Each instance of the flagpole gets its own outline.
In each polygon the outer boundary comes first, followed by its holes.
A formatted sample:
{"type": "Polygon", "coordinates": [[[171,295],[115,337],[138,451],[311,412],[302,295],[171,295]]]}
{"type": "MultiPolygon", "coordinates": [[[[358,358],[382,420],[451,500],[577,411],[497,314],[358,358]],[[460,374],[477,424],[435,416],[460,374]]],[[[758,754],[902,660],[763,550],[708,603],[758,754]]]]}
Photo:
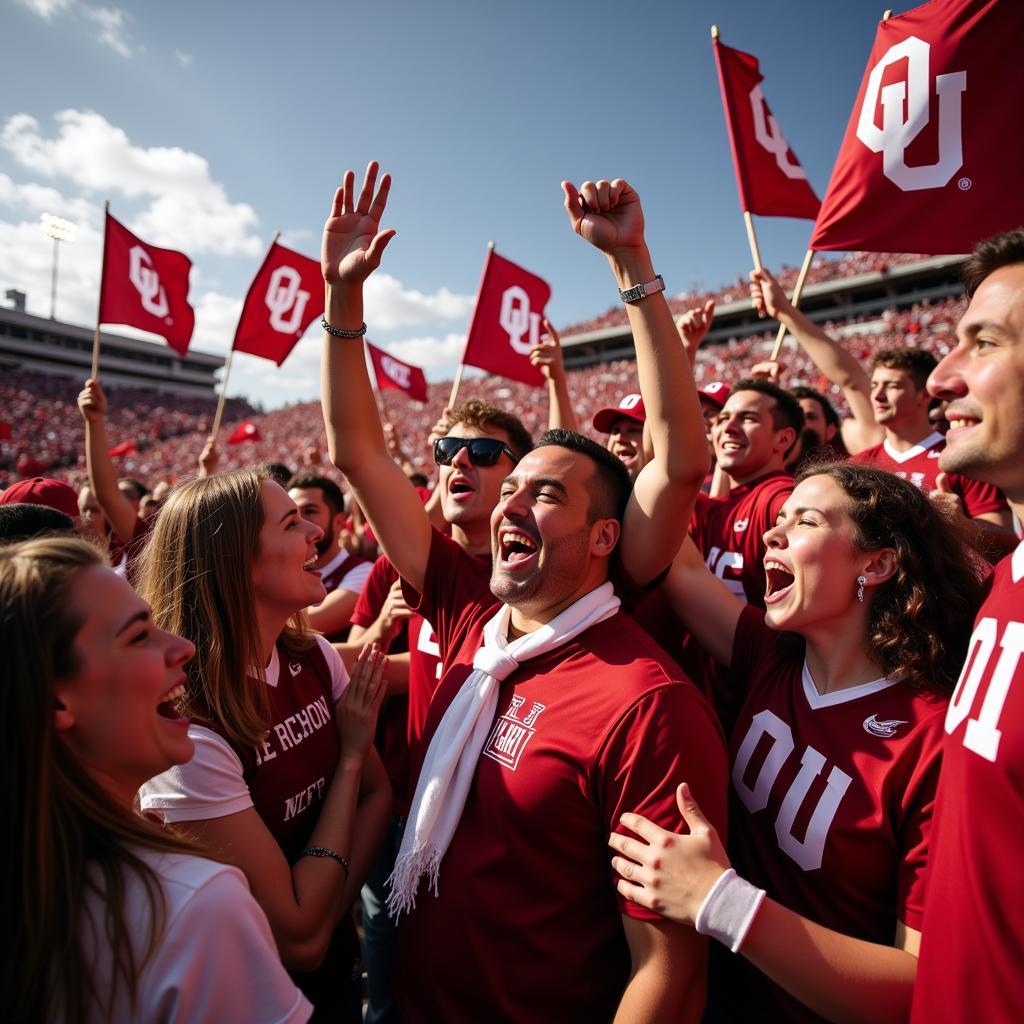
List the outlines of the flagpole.
{"type": "MultiPolygon", "coordinates": [[[[814,250],[808,249],[796,281],[791,301],[794,307],[798,307],[803,288],[814,257],[814,250]]],[[[776,361],[779,356],[786,332],[785,324],[780,324],[775,343],[770,357],[770,361],[776,361]]]]}
{"type": "Polygon", "coordinates": [[[92,357],[91,378],[98,380],[100,348],[100,320],[102,308],[106,248],[107,220],[109,209],[109,200],[104,200],[104,236],[101,260],[101,277],[98,302],[92,357]]]}
{"type": "Polygon", "coordinates": [[[749,243],[751,255],[753,260],[755,270],[759,272],[763,269],[757,240],[753,222],[750,212],[745,210],[743,216],[749,243]]]}
{"type": "MultiPolygon", "coordinates": [[[[235,352],[233,340],[231,349],[225,362],[220,395],[211,432],[208,439],[215,443],[220,429],[226,397],[227,385],[235,352]]],[[[280,236],[279,229],[273,236],[269,249],[273,248],[280,236]]]]}
{"type": "Polygon", "coordinates": [[[480,295],[482,292],[490,262],[490,258],[494,251],[495,243],[490,240],[487,245],[487,254],[475,305],[467,336],[462,358],[459,363],[447,406],[450,410],[455,408],[455,402],[461,382],[465,364],[464,360],[477,310],[480,295]]]}

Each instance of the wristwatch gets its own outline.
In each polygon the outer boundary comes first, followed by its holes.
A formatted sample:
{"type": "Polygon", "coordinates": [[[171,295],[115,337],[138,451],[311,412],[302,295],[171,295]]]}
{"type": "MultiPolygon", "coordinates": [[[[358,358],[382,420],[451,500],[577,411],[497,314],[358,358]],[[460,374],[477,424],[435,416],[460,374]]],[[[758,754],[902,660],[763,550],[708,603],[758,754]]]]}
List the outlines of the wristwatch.
{"type": "Polygon", "coordinates": [[[665,284],[662,275],[658,275],[651,281],[637,285],[625,290],[620,289],[619,292],[620,299],[625,303],[635,303],[648,296],[665,290],[665,284]]]}

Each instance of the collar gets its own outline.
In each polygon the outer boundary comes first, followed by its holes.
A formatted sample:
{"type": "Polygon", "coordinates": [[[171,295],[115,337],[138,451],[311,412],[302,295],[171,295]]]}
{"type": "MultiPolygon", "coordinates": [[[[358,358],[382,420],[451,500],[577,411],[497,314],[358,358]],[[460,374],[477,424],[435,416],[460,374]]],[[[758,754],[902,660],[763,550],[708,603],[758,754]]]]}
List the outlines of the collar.
{"type": "Polygon", "coordinates": [[[1015,584],[1021,581],[1024,576],[1024,541],[1022,541],[1014,551],[1010,557],[1011,576],[1015,584]]]}
{"type": "Polygon", "coordinates": [[[333,574],[340,568],[349,557],[349,553],[345,548],[341,548],[338,553],[331,561],[321,568],[317,570],[322,578],[333,574]]]}
{"type": "Polygon", "coordinates": [[[942,434],[938,432],[934,432],[909,449],[903,452],[896,450],[891,444],[887,437],[883,442],[883,447],[887,455],[894,461],[898,463],[904,463],[922,454],[933,447],[938,443],[945,440],[942,434]]]}
{"type": "Polygon", "coordinates": [[[814,710],[841,705],[881,691],[895,684],[896,680],[883,677],[854,686],[845,688],[822,695],[815,684],[805,659],[802,672],[803,691],[810,707],[814,710]]]}

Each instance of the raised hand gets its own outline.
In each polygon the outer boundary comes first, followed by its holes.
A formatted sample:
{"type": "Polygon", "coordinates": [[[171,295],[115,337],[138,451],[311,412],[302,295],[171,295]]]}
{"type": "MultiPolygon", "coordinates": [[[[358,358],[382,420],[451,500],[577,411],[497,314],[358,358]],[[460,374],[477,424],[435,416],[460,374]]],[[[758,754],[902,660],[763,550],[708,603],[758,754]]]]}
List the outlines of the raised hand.
{"type": "Polygon", "coordinates": [[[565,197],[565,208],[574,231],[595,247],[609,255],[633,249],[645,248],[643,213],[638,195],[624,179],[617,179],[610,182],[603,179],[597,182],[585,181],[578,190],[571,182],[563,181],[562,186],[565,197]]]}
{"type": "Polygon", "coordinates": [[[337,704],[335,712],[341,745],[341,760],[361,766],[374,736],[378,713],[387,688],[382,679],[387,660],[377,643],[363,647],[354,664],[349,683],[337,704]]]}
{"type": "Polygon", "coordinates": [[[712,323],[715,309],[715,299],[711,298],[706,301],[702,307],[698,306],[691,309],[677,319],[676,324],[682,339],[687,348],[696,349],[704,339],[712,323]]]}
{"type": "Polygon", "coordinates": [[[621,877],[617,884],[618,891],[629,900],[681,923],[692,926],[707,894],[720,876],[730,865],[720,838],[695,801],[686,783],[677,788],[677,804],[689,830],[689,835],[675,834],[662,828],[640,815],[626,813],[620,819],[621,823],[640,837],[642,842],[617,833],[611,835],[608,844],[620,854],[612,858],[612,865],[621,877]]]}
{"type": "Polygon", "coordinates": [[[369,164],[358,197],[355,192],[355,173],[351,170],[346,171],[342,186],[336,191],[330,215],[325,225],[322,243],[322,271],[327,284],[361,283],[379,266],[384,249],[396,232],[392,229],[380,230],[380,221],[384,211],[391,184],[391,176],[384,174],[377,188],[378,163],[374,161],[369,164]]]}
{"type": "Polygon", "coordinates": [[[776,360],[768,360],[755,364],[750,370],[748,376],[755,379],[762,379],[779,386],[781,377],[781,364],[776,360]]]}
{"type": "Polygon", "coordinates": [[[198,460],[199,466],[199,476],[206,476],[211,475],[216,472],[219,462],[219,453],[217,449],[215,439],[211,437],[204,446],[198,460]]]}
{"type": "Polygon", "coordinates": [[[559,335],[551,323],[545,318],[542,323],[547,334],[530,350],[529,357],[532,365],[539,367],[546,380],[557,379],[564,377],[564,366],[563,355],[559,335]]]}
{"type": "Polygon", "coordinates": [[[453,410],[447,406],[443,410],[441,416],[431,429],[428,438],[428,444],[432,449],[435,439],[446,436],[453,426],[452,414],[453,410]]]}
{"type": "Polygon", "coordinates": [[[98,380],[90,378],[85,381],[85,385],[78,397],[77,402],[80,413],[85,421],[89,423],[103,423],[108,410],[108,403],[106,397],[98,380]]]}
{"type": "Polygon", "coordinates": [[[401,580],[395,580],[390,588],[379,615],[382,632],[391,639],[401,626],[402,622],[410,618],[413,613],[405,600],[401,580]]]}
{"type": "Polygon", "coordinates": [[[794,309],[782,286],[767,270],[750,271],[750,294],[752,303],[760,317],[769,316],[777,319],[781,316],[791,313],[794,309]]]}

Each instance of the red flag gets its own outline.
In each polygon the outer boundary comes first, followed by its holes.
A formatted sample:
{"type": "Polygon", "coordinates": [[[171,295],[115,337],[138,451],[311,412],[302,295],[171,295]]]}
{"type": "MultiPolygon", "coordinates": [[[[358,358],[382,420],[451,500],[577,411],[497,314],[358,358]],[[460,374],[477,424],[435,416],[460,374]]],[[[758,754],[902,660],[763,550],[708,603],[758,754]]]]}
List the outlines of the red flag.
{"type": "Polygon", "coordinates": [[[127,441],[111,447],[108,451],[109,457],[119,457],[129,455],[137,452],[136,445],[131,441],[127,441]]]}
{"type": "Polygon", "coordinates": [[[426,404],[428,397],[426,377],[421,369],[398,359],[367,341],[366,346],[371,358],[375,373],[378,388],[382,390],[390,389],[404,392],[416,401],[426,404]]]}
{"type": "Polygon", "coordinates": [[[189,276],[192,264],[188,257],[177,251],[155,247],[142,241],[107,212],[106,219],[99,311],[99,323],[128,325],[163,336],[175,351],[184,356],[187,352],[194,325],[194,311],[188,302],[189,276]]]}
{"type": "Polygon", "coordinates": [[[324,284],[319,262],[302,255],[274,242],[249,289],[236,331],[233,349],[271,360],[280,366],[313,320],[324,313],[324,284]]]}
{"type": "Polygon", "coordinates": [[[462,363],[537,387],[545,387],[545,380],[540,370],[529,362],[529,351],[539,342],[545,307],[550,298],[550,287],[545,281],[489,250],[463,356],[462,363]]]}
{"type": "Polygon", "coordinates": [[[806,174],[786,140],[760,89],[763,79],[757,59],[751,55],[722,44],[715,37],[714,46],[722,96],[742,210],[759,215],[815,219],[821,204],[809,183],[806,174]]]}
{"type": "Polygon", "coordinates": [[[233,445],[242,443],[248,441],[255,441],[262,440],[262,435],[258,427],[250,421],[245,421],[236,428],[227,439],[227,443],[233,445]]]}
{"type": "Polygon", "coordinates": [[[1019,71],[1021,41],[1024,37],[1024,5],[1018,0],[933,0],[913,10],[881,22],[811,242],[812,249],[952,254],[969,252],[980,239],[1024,224],[1024,138],[1015,119],[1024,105],[1024,78],[1019,71]]]}

